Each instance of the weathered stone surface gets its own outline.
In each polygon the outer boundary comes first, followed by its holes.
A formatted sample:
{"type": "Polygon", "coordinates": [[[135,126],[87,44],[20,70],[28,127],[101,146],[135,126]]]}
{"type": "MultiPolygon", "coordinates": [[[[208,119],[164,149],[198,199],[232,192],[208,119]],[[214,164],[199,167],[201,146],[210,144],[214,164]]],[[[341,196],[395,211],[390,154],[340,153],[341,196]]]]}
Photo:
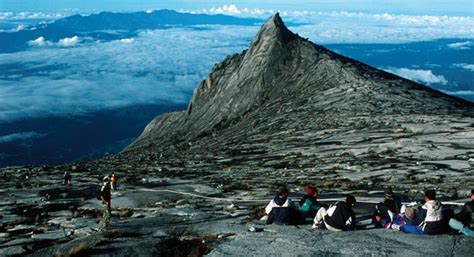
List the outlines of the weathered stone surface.
{"type": "Polygon", "coordinates": [[[370,256],[374,255],[381,256],[454,256],[469,256],[474,250],[473,239],[450,236],[444,236],[422,237],[414,235],[402,235],[398,232],[381,229],[376,230],[334,233],[326,230],[320,231],[314,231],[309,228],[273,226],[266,226],[264,231],[259,233],[246,232],[241,234],[231,241],[221,244],[211,251],[210,256],[231,256],[243,251],[248,256],[291,256],[297,253],[306,256],[370,256]]]}
{"type": "Polygon", "coordinates": [[[474,185],[474,168],[469,159],[473,159],[474,125],[474,104],[442,93],[339,55],[295,35],[286,28],[277,14],[264,24],[247,50],[240,54],[229,57],[214,67],[208,76],[196,89],[187,111],[165,114],[158,117],[147,126],[142,134],[121,156],[149,164],[154,164],[158,173],[173,173],[177,176],[206,177],[222,184],[224,176],[229,188],[235,186],[246,187],[259,184],[271,178],[270,184],[283,183],[300,186],[303,180],[293,175],[300,172],[308,181],[316,181],[327,189],[344,189],[379,188],[389,185],[401,185],[407,192],[422,190],[427,187],[435,187],[447,195],[455,197],[454,192],[474,185]]]}

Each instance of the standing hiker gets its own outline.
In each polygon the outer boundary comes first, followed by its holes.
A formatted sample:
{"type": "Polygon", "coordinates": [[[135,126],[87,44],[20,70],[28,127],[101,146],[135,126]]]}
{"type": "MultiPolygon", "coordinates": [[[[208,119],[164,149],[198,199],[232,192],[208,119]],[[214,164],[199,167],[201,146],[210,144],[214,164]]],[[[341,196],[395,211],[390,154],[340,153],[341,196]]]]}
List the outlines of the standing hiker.
{"type": "Polygon", "coordinates": [[[111,187],[113,190],[117,190],[117,179],[114,173],[112,173],[111,178],[111,187]]]}
{"type": "Polygon", "coordinates": [[[326,208],[320,208],[316,215],[315,220],[314,218],[313,228],[322,228],[322,224],[327,229],[331,231],[341,231],[354,230],[356,223],[356,218],[353,209],[356,203],[355,197],[351,195],[347,196],[345,201],[340,201],[333,204],[326,210],[326,208]]]}
{"type": "Polygon", "coordinates": [[[101,221],[101,225],[100,228],[103,229],[107,226],[108,226],[110,222],[111,212],[111,189],[110,180],[108,176],[103,177],[103,184],[100,189],[99,194],[100,199],[104,205],[105,206],[104,211],[103,217],[101,221]]]}

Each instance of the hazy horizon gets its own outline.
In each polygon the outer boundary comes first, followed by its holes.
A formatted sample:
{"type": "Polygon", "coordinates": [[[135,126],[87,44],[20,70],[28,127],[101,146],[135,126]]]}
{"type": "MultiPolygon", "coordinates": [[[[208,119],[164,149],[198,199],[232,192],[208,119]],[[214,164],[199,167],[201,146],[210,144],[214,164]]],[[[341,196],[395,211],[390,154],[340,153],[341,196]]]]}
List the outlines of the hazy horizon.
{"type": "Polygon", "coordinates": [[[418,1],[404,0],[395,1],[385,0],[357,0],[353,1],[341,0],[315,0],[317,1],[303,0],[289,3],[283,0],[275,0],[271,1],[267,0],[259,1],[241,0],[225,1],[221,0],[207,1],[179,0],[164,0],[160,1],[138,0],[116,0],[112,1],[108,0],[103,1],[87,0],[78,1],[70,0],[61,1],[47,0],[38,1],[34,0],[2,0],[0,3],[0,9],[3,11],[21,12],[22,11],[50,11],[73,10],[93,12],[106,11],[144,11],[150,9],[161,9],[166,8],[178,10],[195,10],[217,8],[227,5],[235,5],[240,8],[263,9],[268,9],[284,11],[351,11],[375,13],[413,14],[432,15],[465,16],[474,16],[474,5],[472,1],[464,0],[457,1],[454,5],[452,1],[440,0],[429,1],[425,0],[418,1]]]}

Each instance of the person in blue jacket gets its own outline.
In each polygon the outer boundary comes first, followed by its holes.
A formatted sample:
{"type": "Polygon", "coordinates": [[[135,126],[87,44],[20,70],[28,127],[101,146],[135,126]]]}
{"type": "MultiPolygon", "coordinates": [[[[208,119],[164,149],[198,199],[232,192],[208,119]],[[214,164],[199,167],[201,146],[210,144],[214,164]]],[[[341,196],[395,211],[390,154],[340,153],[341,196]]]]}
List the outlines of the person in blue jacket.
{"type": "Polygon", "coordinates": [[[268,216],[267,220],[267,224],[271,224],[274,223],[280,225],[288,225],[297,223],[296,211],[296,207],[294,203],[288,196],[288,189],[284,186],[280,186],[277,191],[276,195],[265,208],[265,211],[268,216]]]}

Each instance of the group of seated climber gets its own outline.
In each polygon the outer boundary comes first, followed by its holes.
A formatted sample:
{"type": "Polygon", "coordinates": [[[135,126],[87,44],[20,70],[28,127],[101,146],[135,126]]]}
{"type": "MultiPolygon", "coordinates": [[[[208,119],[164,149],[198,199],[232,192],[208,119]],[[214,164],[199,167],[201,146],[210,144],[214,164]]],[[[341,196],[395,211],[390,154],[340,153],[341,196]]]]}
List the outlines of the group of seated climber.
{"type": "MultiPolygon", "coordinates": [[[[377,228],[384,228],[419,235],[432,235],[448,233],[460,233],[470,236],[474,236],[473,225],[474,190],[471,190],[471,200],[464,205],[461,211],[457,214],[451,209],[443,205],[437,198],[435,190],[426,190],[422,201],[402,205],[401,199],[393,193],[392,188],[385,188],[384,193],[384,200],[373,207],[372,224],[377,228]]],[[[289,191],[285,186],[279,186],[276,195],[265,208],[267,216],[267,224],[292,225],[305,224],[312,221],[314,229],[326,229],[332,231],[341,231],[354,230],[356,226],[356,217],[353,209],[357,202],[353,195],[348,195],[344,201],[338,201],[328,206],[317,201],[318,191],[316,187],[307,186],[306,193],[299,203],[293,202],[289,197],[289,191]]]]}

